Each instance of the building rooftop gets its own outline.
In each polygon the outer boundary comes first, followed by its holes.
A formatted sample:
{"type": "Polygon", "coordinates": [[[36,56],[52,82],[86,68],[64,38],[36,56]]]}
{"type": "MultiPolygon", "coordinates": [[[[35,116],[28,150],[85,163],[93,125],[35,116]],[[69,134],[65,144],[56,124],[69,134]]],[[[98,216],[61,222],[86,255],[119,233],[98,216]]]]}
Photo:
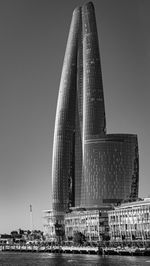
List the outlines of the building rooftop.
{"type": "Polygon", "coordinates": [[[132,202],[122,203],[121,205],[114,208],[116,210],[130,208],[136,207],[144,205],[150,205],[150,198],[144,198],[142,199],[141,199],[137,201],[132,202]]]}

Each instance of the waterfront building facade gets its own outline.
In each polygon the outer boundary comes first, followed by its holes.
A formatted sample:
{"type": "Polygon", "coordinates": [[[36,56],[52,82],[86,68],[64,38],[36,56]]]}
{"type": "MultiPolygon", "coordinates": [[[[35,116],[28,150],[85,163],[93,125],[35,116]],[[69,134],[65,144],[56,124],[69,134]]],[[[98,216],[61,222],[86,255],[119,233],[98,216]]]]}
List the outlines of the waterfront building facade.
{"type": "Polygon", "coordinates": [[[53,242],[60,242],[60,241],[65,239],[65,233],[64,216],[64,212],[62,216],[59,212],[59,215],[54,212],[52,211],[54,210],[44,210],[42,216],[43,220],[44,236],[46,239],[46,241],[53,242]]]}
{"type": "Polygon", "coordinates": [[[94,208],[80,209],[75,209],[65,215],[65,221],[64,219],[65,227],[65,236],[67,241],[73,240],[75,232],[81,232],[85,237],[86,241],[92,242],[96,242],[101,241],[105,239],[109,236],[108,229],[109,231],[108,222],[108,212],[106,211],[110,210],[110,207],[101,208],[93,207],[94,208]]]}
{"type": "Polygon", "coordinates": [[[55,225],[56,221],[54,216],[52,210],[43,210],[42,216],[43,222],[44,236],[45,236],[47,241],[54,241],[56,238],[55,229],[55,225]]]}
{"type": "MultiPolygon", "coordinates": [[[[109,207],[111,206],[107,207],[104,207],[100,208],[96,207],[84,209],[78,208],[73,208],[67,213],[65,213],[63,226],[64,226],[64,230],[65,234],[63,238],[65,241],[70,242],[68,241],[73,241],[74,235],[77,231],[81,233],[85,236],[85,240],[89,242],[96,242],[108,239],[109,234],[108,217],[108,210],[113,209],[109,207]]],[[[50,210],[46,210],[44,211],[43,212],[43,219],[44,235],[47,241],[52,242],[53,242],[57,241],[56,232],[56,223],[63,221],[58,221],[56,217],[52,211],[50,210]]]]}
{"type": "Polygon", "coordinates": [[[145,199],[133,202],[124,203],[120,206],[116,207],[112,210],[108,211],[108,217],[109,229],[110,237],[111,241],[150,241],[150,198],[145,198],[145,199]]]}

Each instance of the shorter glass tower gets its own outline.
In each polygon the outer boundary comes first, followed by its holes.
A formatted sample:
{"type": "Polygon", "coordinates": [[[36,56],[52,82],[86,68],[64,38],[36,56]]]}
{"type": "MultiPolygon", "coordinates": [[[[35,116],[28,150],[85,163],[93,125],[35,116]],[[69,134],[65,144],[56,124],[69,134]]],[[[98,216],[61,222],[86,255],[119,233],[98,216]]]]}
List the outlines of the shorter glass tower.
{"type": "Polygon", "coordinates": [[[81,197],[80,201],[82,207],[102,206],[107,205],[118,204],[127,199],[132,200],[136,200],[138,196],[139,168],[138,148],[137,137],[136,135],[126,134],[111,134],[104,137],[104,138],[86,141],[85,144],[85,162],[83,166],[83,172],[81,190],[81,197]]]}

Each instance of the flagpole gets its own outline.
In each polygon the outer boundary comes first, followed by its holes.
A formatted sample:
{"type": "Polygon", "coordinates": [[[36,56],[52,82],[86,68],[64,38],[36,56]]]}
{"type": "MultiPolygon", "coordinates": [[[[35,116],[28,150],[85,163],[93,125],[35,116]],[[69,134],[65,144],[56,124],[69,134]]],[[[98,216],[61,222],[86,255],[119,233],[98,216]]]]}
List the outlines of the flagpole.
{"type": "Polygon", "coordinates": [[[31,233],[33,230],[33,216],[32,209],[32,205],[30,203],[30,227],[31,233]]]}

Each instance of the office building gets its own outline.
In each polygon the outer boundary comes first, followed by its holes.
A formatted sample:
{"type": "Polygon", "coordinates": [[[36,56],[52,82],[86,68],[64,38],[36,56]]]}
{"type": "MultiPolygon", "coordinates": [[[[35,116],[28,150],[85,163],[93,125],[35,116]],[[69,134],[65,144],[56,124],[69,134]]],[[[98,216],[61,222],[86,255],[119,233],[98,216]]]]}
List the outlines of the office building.
{"type": "Polygon", "coordinates": [[[86,148],[87,152],[85,156],[84,172],[84,176],[82,176],[81,195],[81,202],[83,207],[90,206],[101,206],[105,205],[107,206],[112,204],[116,205],[120,203],[126,199],[132,200],[138,198],[138,149],[137,138],[135,135],[119,134],[109,134],[103,138],[92,140],[86,141],[86,148]]]}
{"type": "Polygon", "coordinates": [[[138,145],[137,136],[133,134],[106,134],[106,124],[103,87],[98,38],[94,8],[93,4],[90,2],[81,7],[77,7],[73,13],[63,66],[58,98],[55,124],[52,166],[52,186],[53,194],[52,203],[53,215],[61,222],[65,214],[71,207],[82,208],[95,208],[106,207],[118,204],[127,199],[132,200],[136,200],[138,196],[139,170],[138,145]]]}

